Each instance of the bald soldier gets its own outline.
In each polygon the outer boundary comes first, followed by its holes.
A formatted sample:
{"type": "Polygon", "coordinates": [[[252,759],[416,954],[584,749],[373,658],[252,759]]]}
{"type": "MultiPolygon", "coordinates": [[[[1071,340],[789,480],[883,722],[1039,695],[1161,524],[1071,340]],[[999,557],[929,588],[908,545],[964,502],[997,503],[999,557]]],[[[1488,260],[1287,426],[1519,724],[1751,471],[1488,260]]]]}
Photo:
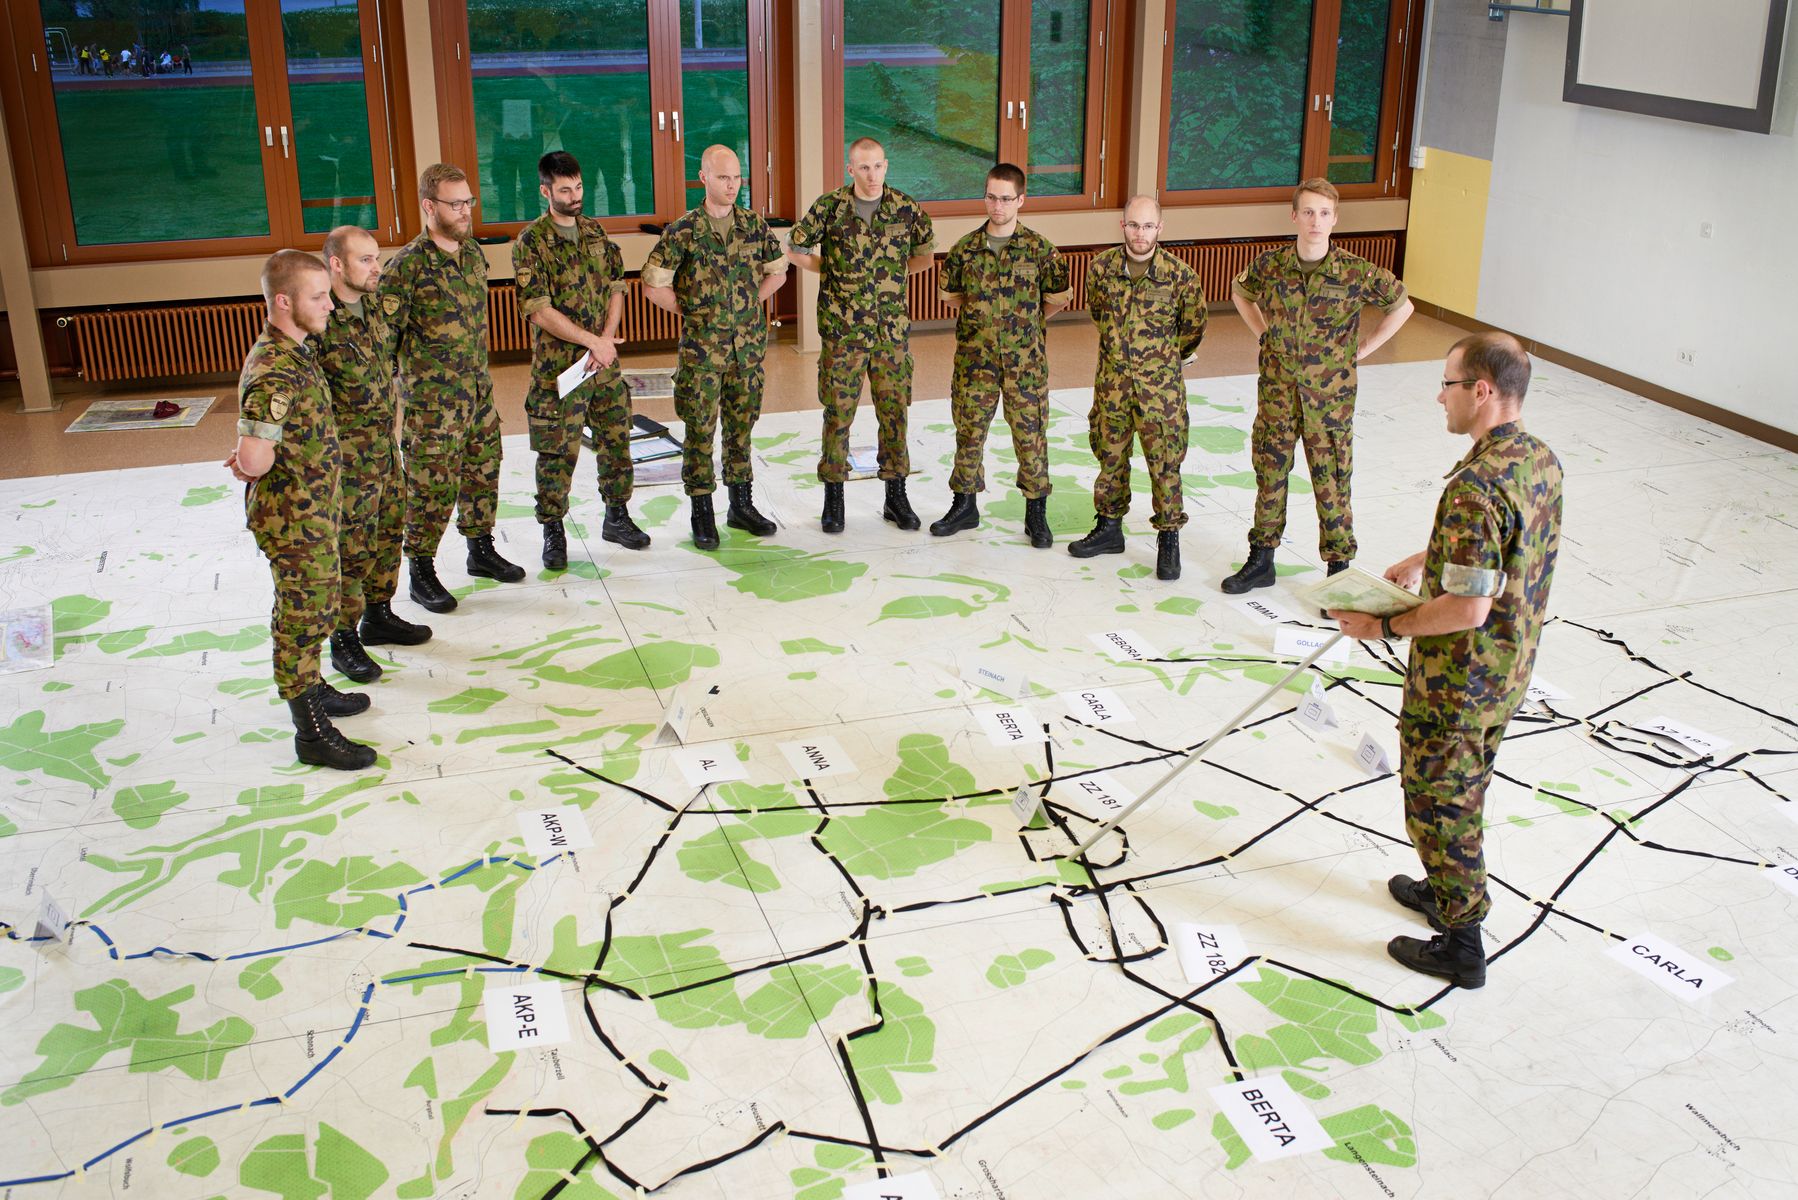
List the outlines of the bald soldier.
{"type": "Polygon", "coordinates": [[[279,696],[288,703],[295,730],[295,750],[300,762],[352,771],[372,765],[377,757],[373,748],[346,740],[329,719],[364,712],[371,704],[366,694],[337,692],[320,677],[320,644],[335,630],[339,582],[338,544],[340,507],[339,444],[328,387],[307,339],[324,331],[332,302],[328,273],[318,259],[295,250],[281,250],[268,259],[260,276],[266,305],[266,325],[247,356],[239,382],[238,442],[224,464],[245,485],[246,523],[270,567],[275,591],[271,627],[273,676],[279,696]]]}
{"type": "Polygon", "coordinates": [[[932,220],[912,197],[885,185],[888,164],[883,146],[865,136],[851,144],[846,161],[852,183],[819,197],[792,230],[790,257],[798,266],[822,274],[817,317],[822,346],[818,367],[819,399],[824,412],[818,479],[826,485],[821,527],[827,533],[841,533],[845,524],[843,484],[848,474],[848,440],[865,375],[872,393],[878,425],[879,476],[887,485],[882,517],[905,531],[920,529],[920,521],[909,502],[905,481],[910,469],[906,438],[913,369],[908,338],[907,277],[932,265],[934,236],[932,220]]]}
{"type": "Polygon", "coordinates": [[[674,384],[676,413],[684,425],[682,483],[690,503],[691,531],[696,548],[709,551],[720,545],[711,498],[716,486],[713,452],[714,432],[722,422],[724,480],[730,497],[726,525],[760,537],[772,534],[776,525],[757,510],[752,497],[751,431],[761,411],[767,331],[765,303],[786,281],[789,262],[762,216],[736,203],[743,180],[738,156],[727,146],[713,144],[701,155],[700,178],[705,190],[704,202],[668,225],[642,268],[643,292],[650,302],[683,318],[674,384]]]}

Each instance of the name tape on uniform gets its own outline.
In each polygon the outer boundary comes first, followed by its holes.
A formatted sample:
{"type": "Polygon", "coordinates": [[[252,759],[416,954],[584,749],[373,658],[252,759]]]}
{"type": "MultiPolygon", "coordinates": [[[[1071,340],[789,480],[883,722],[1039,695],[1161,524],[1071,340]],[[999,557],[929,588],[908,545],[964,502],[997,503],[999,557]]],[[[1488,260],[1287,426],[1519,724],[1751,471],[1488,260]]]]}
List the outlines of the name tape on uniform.
{"type": "Polygon", "coordinates": [[[1136,719],[1128,708],[1111,689],[1088,689],[1062,693],[1061,697],[1070,715],[1078,719],[1094,724],[1117,723],[1134,723],[1136,719]]]}
{"type": "Polygon", "coordinates": [[[1393,769],[1387,750],[1371,733],[1363,733],[1355,752],[1356,761],[1369,775],[1377,776],[1390,773],[1393,769]]]}
{"type": "Polygon", "coordinates": [[[483,995],[489,1049],[496,1051],[561,1043],[570,1040],[570,1030],[560,985],[553,982],[522,982],[514,986],[490,988],[483,995]]]}
{"type": "Polygon", "coordinates": [[[1058,799],[1072,800],[1084,815],[1107,821],[1119,813],[1136,799],[1135,794],[1118,782],[1101,775],[1091,775],[1068,781],[1057,792],[1058,799]]]}
{"type": "Polygon", "coordinates": [[[1010,805],[1011,810],[1020,827],[1029,827],[1035,824],[1037,818],[1041,811],[1041,794],[1029,785],[1020,785],[1015,792],[1010,805]]]}
{"type": "Polygon", "coordinates": [[[1798,897],[1798,864],[1776,864],[1770,869],[1774,872],[1775,881],[1783,888],[1798,897]]]}
{"type": "Polygon", "coordinates": [[[517,818],[527,850],[540,858],[570,850],[588,848],[594,845],[590,831],[580,810],[574,806],[520,813],[517,818]]]}
{"type": "MultiPolygon", "coordinates": [[[[1321,631],[1283,625],[1275,629],[1274,654],[1278,657],[1303,659],[1308,657],[1335,637],[1335,630],[1321,631]]],[[[1339,664],[1347,662],[1350,650],[1350,641],[1345,638],[1338,641],[1318,658],[1320,663],[1339,664]]]]}
{"type": "Polygon", "coordinates": [[[961,677],[964,682],[1010,699],[1015,699],[1029,695],[1028,678],[1020,669],[1003,663],[988,661],[972,661],[962,664],[961,677]]]}
{"type": "Polygon", "coordinates": [[[1047,741],[1047,734],[1027,706],[1017,705],[981,710],[975,713],[976,719],[992,744],[999,746],[1040,743],[1047,741]]]}
{"type": "Polygon", "coordinates": [[[1212,1088],[1209,1094],[1258,1161],[1272,1161],[1295,1155],[1328,1149],[1336,1143],[1280,1076],[1266,1076],[1212,1088]]]}
{"type": "Polygon", "coordinates": [[[779,748],[796,778],[815,778],[833,775],[856,773],[856,767],[837,741],[827,736],[820,736],[800,741],[779,743],[779,748]]]}
{"type": "Polygon", "coordinates": [[[940,1195],[929,1175],[921,1172],[902,1176],[896,1176],[849,1186],[842,1194],[842,1200],[940,1200],[940,1195]]]}
{"type": "Polygon", "coordinates": [[[733,749],[722,742],[682,748],[673,752],[672,757],[681,770],[687,783],[696,787],[711,783],[745,780],[749,777],[747,765],[738,759],[733,749]]]}
{"type": "Polygon", "coordinates": [[[1194,984],[1205,983],[1224,974],[1248,955],[1246,945],[1235,925],[1181,922],[1175,924],[1173,933],[1175,950],[1181,970],[1187,982],[1194,984]]]}
{"type": "Polygon", "coordinates": [[[1277,602],[1259,597],[1244,597],[1229,602],[1230,607],[1242,613],[1257,624],[1268,625],[1279,624],[1296,620],[1296,616],[1277,602]]]}
{"type": "Polygon", "coordinates": [[[1339,728],[1339,722],[1332,707],[1325,698],[1325,693],[1319,682],[1314,676],[1311,689],[1295,709],[1292,716],[1297,723],[1318,732],[1325,732],[1339,728]]]}
{"type": "Polygon", "coordinates": [[[1680,744],[1699,756],[1716,756],[1731,747],[1732,742],[1666,716],[1659,716],[1646,721],[1635,722],[1632,728],[1657,736],[1669,739],[1680,744]]]}
{"type": "Polygon", "coordinates": [[[1090,640],[1102,650],[1131,661],[1141,661],[1161,658],[1160,652],[1145,641],[1133,630],[1120,630],[1089,635],[1090,640]]]}
{"type": "Polygon", "coordinates": [[[1734,977],[1721,970],[1708,956],[1693,954],[1651,934],[1642,934],[1621,942],[1612,942],[1607,954],[1681,999],[1694,1004],[1734,982],[1734,977]]]}

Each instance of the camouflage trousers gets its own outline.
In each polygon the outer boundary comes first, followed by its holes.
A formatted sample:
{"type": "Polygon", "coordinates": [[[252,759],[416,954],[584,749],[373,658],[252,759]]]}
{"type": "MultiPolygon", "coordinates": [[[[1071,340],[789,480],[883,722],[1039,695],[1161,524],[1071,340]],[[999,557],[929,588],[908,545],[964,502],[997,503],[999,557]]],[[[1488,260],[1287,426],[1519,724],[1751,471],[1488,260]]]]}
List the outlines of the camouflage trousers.
{"type": "Polygon", "coordinates": [[[1270,372],[1264,368],[1258,386],[1258,404],[1251,437],[1251,453],[1257,488],[1254,521],[1248,540],[1252,546],[1272,548],[1280,544],[1286,521],[1288,478],[1295,463],[1295,445],[1302,440],[1318,518],[1320,555],[1328,562],[1354,559],[1357,547],[1353,532],[1351,499],[1352,429],[1356,392],[1352,374],[1347,384],[1320,391],[1283,373],[1270,372]]]}
{"type": "Polygon", "coordinates": [[[1134,441],[1140,440],[1151,485],[1153,510],[1152,525],[1156,531],[1179,530],[1187,521],[1180,473],[1188,443],[1189,414],[1184,380],[1176,374],[1166,386],[1148,388],[1118,372],[1107,370],[1102,362],[1095,385],[1094,402],[1088,418],[1090,444],[1100,472],[1094,486],[1094,508],[1100,516],[1122,518],[1128,513],[1131,499],[1130,460],[1134,441]]]}
{"type": "Polygon", "coordinates": [[[602,371],[566,397],[557,397],[552,389],[533,388],[525,400],[531,450],[536,452],[536,520],[542,524],[560,520],[566,515],[584,428],[591,429],[597,466],[598,490],[605,503],[625,503],[632,495],[634,476],[629,451],[631,404],[628,389],[616,369],[602,371]]]}
{"type": "Polygon", "coordinates": [[[339,588],[339,559],[335,542],[278,544],[258,538],[259,545],[268,560],[275,587],[271,622],[273,677],[282,700],[296,699],[320,681],[320,646],[337,627],[339,588]]]}
{"type": "Polygon", "coordinates": [[[1015,371],[995,359],[980,359],[957,352],[951,387],[951,411],[956,433],[956,448],[949,489],[958,495],[984,492],[983,450],[991,423],[1002,400],[1005,419],[1010,428],[1018,467],[1016,485],[1026,499],[1041,499],[1051,492],[1046,445],[1047,376],[1046,365],[1031,364],[1015,371]]]}
{"type": "Polygon", "coordinates": [[[390,602],[396,590],[401,554],[405,505],[404,479],[392,434],[387,428],[345,424],[339,427],[342,462],[339,554],[341,569],[339,620],[341,628],[354,627],[368,603],[390,602]]]}
{"type": "Polygon", "coordinates": [[[843,482],[848,476],[849,433],[860,398],[864,375],[868,381],[877,418],[879,477],[884,480],[901,480],[910,472],[907,439],[908,408],[911,401],[913,366],[908,343],[873,347],[843,345],[825,339],[818,364],[818,397],[824,410],[821,455],[817,471],[820,482],[843,482]]]}
{"type": "Polygon", "coordinates": [[[686,495],[707,495],[717,490],[713,449],[714,434],[721,420],[725,485],[732,486],[751,482],[753,474],[750,459],[752,428],[761,411],[765,370],[760,360],[752,364],[732,363],[722,367],[682,359],[673,379],[676,416],[684,425],[682,481],[686,495]]]}
{"type": "Polygon", "coordinates": [[[456,421],[428,425],[430,417],[422,413],[417,423],[411,419],[411,402],[402,428],[404,435],[404,554],[408,557],[434,557],[454,509],[458,529],[465,538],[491,534],[496,519],[501,458],[500,425],[490,392],[484,389],[479,395],[459,401],[465,406],[456,421]]]}
{"type": "Polygon", "coordinates": [[[1490,909],[1483,851],[1483,807],[1486,789],[1506,726],[1468,727],[1438,726],[1400,721],[1400,776],[1405,798],[1406,828],[1416,849],[1445,924],[1452,928],[1481,923],[1490,909]]]}

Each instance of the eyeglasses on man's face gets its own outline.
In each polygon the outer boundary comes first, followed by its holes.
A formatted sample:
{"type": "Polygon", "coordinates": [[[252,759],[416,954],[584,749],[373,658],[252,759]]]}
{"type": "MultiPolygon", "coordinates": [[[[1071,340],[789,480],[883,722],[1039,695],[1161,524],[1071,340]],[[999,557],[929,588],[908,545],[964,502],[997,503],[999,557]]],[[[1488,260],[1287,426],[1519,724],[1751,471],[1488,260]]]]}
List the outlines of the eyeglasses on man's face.
{"type": "Polygon", "coordinates": [[[1454,380],[1441,380],[1441,389],[1445,391],[1452,387],[1472,384],[1478,381],[1477,377],[1469,377],[1469,378],[1454,380]]]}
{"type": "Polygon", "coordinates": [[[426,198],[436,204],[458,211],[470,211],[475,203],[475,197],[470,197],[457,200],[447,200],[434,196],[426,198]]]}

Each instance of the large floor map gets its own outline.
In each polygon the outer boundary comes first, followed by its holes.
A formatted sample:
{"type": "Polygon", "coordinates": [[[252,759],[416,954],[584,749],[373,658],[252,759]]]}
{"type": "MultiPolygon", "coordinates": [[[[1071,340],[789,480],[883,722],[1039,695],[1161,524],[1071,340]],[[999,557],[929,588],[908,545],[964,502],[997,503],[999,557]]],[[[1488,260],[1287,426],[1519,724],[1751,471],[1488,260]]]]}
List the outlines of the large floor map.
{"type": "MultiPolygon", "coordinates": [[[[1798,459],[1564,371],[1542,366],[1525,414],[1567,465],[1566,528],[1533,702],[1511,727],[1488,804],[1490,983],[1481,991],[1448,990],[1391,962],[1385,941],[1426,930],[1385,896],[1388,875],[1415,871],[1394,776],[1356,756],[1365,735],[1392,757],[1400,647],[1369,642],[1317,675],[1329,716],[1299,720],[1312,678],[1297,680],[1077,864],[1067,850],[1288,670],[1291,633],[1313,623],[1290,587],[1318,577],[1309,494],[1298,481],[1281,582],[1252,611],[1215,587],[1240,559],[1253,495],[1245,448],[1253,380],[1194,382],[1183,581],[1156,582],[1143,479],[1127,554],[1079,563],[1063,547],[1091,523],[1084,393],[1055,394],[1053,552],[1028,548],[1002,424],[991,447],[982,528],[944,541],[881,524],[878,482],[851,483],[846,534],[817,531],[816,415],[771,416],[757,427],[758,495],[782,526],[766,541],[728,531],[717,555],[693,550],[674,488],[638,492],[655,547],[637,555],[601,543],[586,468],[567,574],[540,573],[523,440],[507,441],[502,546],[533,570],[521,586],[468,580],[452,537],[439,568],[464,601],[428,645],[384,652],[372,713],[342,723],[381,752],[377,769],[353,776],[298,767],[268,669],[268,582],[223,471],[207,464],[0,483],[0,610],[53,605],[55,666],[0,678],[0,1196],[373,1197],[1041,1198],[1231,1196],[1772,1196],[1798,1193],[1798,638],[1798,459]],[[685,711],[683,746],[664,727],[671,708],[685,711]]],[[[1439,363],[1365,370],[1355,483],[1363,562],[1376,570],[1422,545],[1442,475],[1464,451],[1434,406],[1439,363]]],[[[915,494],[927,522],[947,506],[948,406],[938,400],[914,408],[915,494]]]]}

